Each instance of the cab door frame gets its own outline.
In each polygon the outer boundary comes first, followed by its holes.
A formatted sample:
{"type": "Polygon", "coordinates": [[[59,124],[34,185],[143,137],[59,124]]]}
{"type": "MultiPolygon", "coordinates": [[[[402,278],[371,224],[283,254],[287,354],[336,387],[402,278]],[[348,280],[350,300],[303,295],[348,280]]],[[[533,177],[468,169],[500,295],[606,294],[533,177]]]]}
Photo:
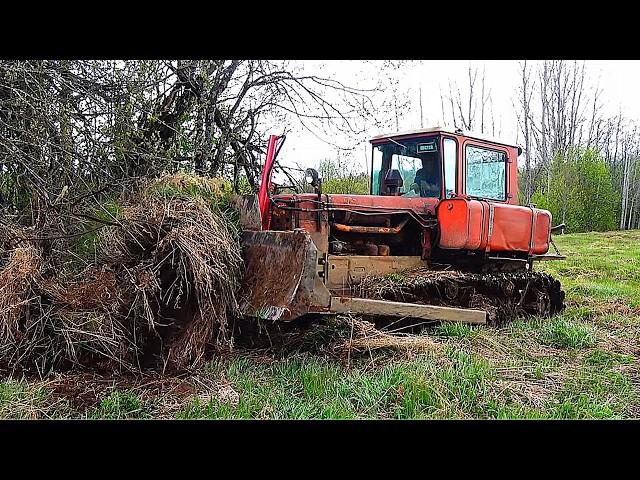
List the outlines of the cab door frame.
{"type": "Polygon", "coordinates": [[[441,198],[446,200],[446,170],[445,147],[444,149],[445,140],[453,140],[455,143],[455,149],[456,157],[455,162],[454,185],[454,192],[457,196],[462,193],[460,178],[461,162],[460,143],[459,138],[453,135],[442,132],[441,135],[441,140],[440,144],[442,164],[441,168],[442,176],[442,185],[441,198]]]}

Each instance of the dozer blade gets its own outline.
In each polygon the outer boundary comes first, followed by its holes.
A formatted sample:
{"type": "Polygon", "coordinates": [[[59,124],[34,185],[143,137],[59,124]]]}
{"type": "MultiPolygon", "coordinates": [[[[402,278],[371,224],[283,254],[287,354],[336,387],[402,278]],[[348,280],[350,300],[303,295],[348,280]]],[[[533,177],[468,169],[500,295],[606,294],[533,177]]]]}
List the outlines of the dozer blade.
{"type": "Polygon", "coordinates": [[[289,321],[312,311],[319,311],[329,306],[330,296],[317,274],[318,264],[318,252],[309,234],[301,229],[292,231],[243,231],[243,257],[245,264],[245,274],[241,287],[242,297],[240,303],[240,309],[242,314],[263,319],[289,321]]]}

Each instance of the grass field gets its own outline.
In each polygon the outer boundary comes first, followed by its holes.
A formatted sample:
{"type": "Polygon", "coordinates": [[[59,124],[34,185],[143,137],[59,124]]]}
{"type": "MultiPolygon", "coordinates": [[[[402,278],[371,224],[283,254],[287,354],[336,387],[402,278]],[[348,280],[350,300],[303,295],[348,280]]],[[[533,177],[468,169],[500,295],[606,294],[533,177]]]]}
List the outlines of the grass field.
{"type": "Polygon", "coordinates": [[[213,361],[202,370],[177,377],[107,378],[85,374],[68,374],[39,381],[7,380],[0,383],[0,418],[365,418],[550,418],[563,419],[640,417],[640,231],[564,235],[556,238],[556,244],[569,259],[562,262],[547,262],[539,267],[559,277],[567,294],[567,311],[553,319],[518,321],[500,329],[453,324],[432,327],[425,333],[434,341],[429,348],[350,353],[347,357],[321,353],[302,352],[284,357],[258,352],[236,352],[213,361]]]}

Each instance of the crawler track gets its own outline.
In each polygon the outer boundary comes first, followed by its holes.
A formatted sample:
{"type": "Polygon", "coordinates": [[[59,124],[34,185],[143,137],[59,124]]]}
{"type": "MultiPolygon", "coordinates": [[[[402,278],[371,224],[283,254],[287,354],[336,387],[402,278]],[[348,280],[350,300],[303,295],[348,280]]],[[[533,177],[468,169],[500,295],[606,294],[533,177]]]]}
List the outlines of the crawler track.
{"type": "Polygon", "coordinates": [[[419,269],[381,277],[367,277],[358,285],[353,288],[353,294],[360,297],[467,308],[475,308],[485,310],[489,313],[489,324],[500,325],[519,317],[524,317],[532,315],[544,317],[553,315],[563,310],[565,294],[558,280],[547,274],[540,272],[521,271],[517,272],[469,273],[459,271],[419,269]]]}

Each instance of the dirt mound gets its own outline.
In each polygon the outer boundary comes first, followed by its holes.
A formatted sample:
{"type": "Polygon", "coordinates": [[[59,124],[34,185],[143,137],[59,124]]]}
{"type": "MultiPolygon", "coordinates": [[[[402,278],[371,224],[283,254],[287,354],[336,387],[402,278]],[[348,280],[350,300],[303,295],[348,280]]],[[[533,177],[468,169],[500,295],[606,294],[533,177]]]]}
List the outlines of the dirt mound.
{"type": "Polygon", "coordinates": [[[116,211],[93,238],[94,249],[79,262],[75,260],[78,255],[70,244],[66,250],[45,248],[22,228],[3,224],[0,235],[0,367],[11,370],[35,370],[40,373],[77,366],[116,371],[135,371],[147,367],[175,370],[195,366],[202,360],[207,346],[231,342],[227,319],[237,308],[236,296],[242,263],[238,229],[225,209],[225,192],[218,182],[181,175],[172,175],[148,183],[139,191],[119,200],[116,211]]]}

